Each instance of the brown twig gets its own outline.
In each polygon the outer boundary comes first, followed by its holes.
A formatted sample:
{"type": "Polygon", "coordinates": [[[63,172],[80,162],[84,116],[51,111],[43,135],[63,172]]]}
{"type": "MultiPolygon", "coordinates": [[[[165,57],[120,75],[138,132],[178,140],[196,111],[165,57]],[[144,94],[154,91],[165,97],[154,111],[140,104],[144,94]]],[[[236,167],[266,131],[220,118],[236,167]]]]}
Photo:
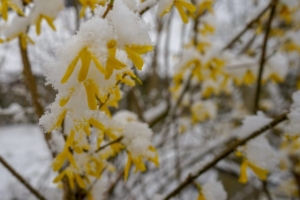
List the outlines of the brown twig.
{"type": "Polygon", "coordinates": [[[106,144],[102,146],[95,151],[95,153],[97,153],[102,150],[111,145],[116,144],[114,143],[118,143],[125,137],[122,136],[118,138],[117,139],[106,144]]]}
{"type": "Polygon", "coordinates": [[[31,64],[29,60],[28,55],[27,48],[22,48],[21,42],[21,38],[19,38],[19,44],[21,56],[23,64],[23,73],[25,81],[25,83],[28,89],[31,96],[32,103],[36,113],[37,117],[39,118],[43,115],[44,111],[43,107],[40,102],[39,100],[40,98],[37,90],[37,86],[35,78],[32,72],[31,64]]]}
{"type": "Polygon", "coordinates": [[[142,15],[151,8],[155,6],[153,5],[155,5],[159,2],[158,1],[154,1],[151,5],[149,5],[143,9],[139,11],[139,14],[142,15]]]}
{"type": "Polygon", "coordinates": [[[105,11],[102,17],[103,19],[106,18],[106,17],[110,10],[111,11],[113,8],[114,0],[110,0],[110,2],[109,2],[105,11]]]}
{"type": "Polygon", "coordinates": [[[146,122],[145,117],[144,119],[143,109],[138,98],[137,99],[136,88],[132,88],[129,93],[130,96],[133,102],[136,107],[137,114],[139,118],[142,122],[146,122]]]}
{"type": "Polygon", "coordinates": [[[266,53],[267,55],[267,50],[269,35],[271,29],[271,25],[275,15],[276,10],[277,0],[272,0],[272,2],[271,6],[272,6],[270,15],[268,20],[265,34],[262,48],[262,52],[260,61],[260,65],[258,77],[256,91],[254,103],[254,112],[255,114],[258,109],[259,105],[259,99],[260,95],[262,78],[264,68],[266,53]]]}
{"type": "Polygon", "coordinates": [[[2,163],[5,168],[10,171],[13,176],[18,179],[18,181],[24,185],[37,199],[42,200],[46,200],[46,198],[42,195],[27,182],[17,171],[13,169],[13,167],[8,164],[2,156],[0,156],[0,163],[2,163]]]}
{"type": "Polygon", "coordinates": [[[271,7],[272,5],[272,0],[259,14],[244,27],[244,29],[235,36],[223,49],[224,50],[231,48],[234,43],[240,39],[240,37],[244,35],[244,33],[246,33],[248,29],[250,29],[271,7]]]}
{"type": "MultiPolygon", "coordinates": [[[[37,84],[34,76],[32,72],[32,69],[31,64],[29,59],[28,54],[27,48],[23,48],[21,43],[21,39],[19,36],[19,47],[21,55],[23,67],[23,73],[25,84],[27,87],[29,91],[34,109],[37,116],[39,118],[43,115],[44,111],[43,107],[39,101],[40,97],[37,90],[37,84]]],[[[48,134],[44,134],[44,137],[48,147],[50,150],[50,144],[49,142],[51,138],[51,133],[46,133],[48,134]]]]}
{"type": "Polygon", "coordinates": [[[163,200],[167,200],[176,195],[187,186],[191,183],[198,177],[213,167],[220,161],[225,158],[229,155],[234,152],[236,148],[247,143],[250,140],[258,136],[282,122],[286,120],[287,120],[287,113],[285,113],[280,116],[268,124],[256,131],[251,134],[247,137],[239,141],[237,141],[230,146],[213,159],[213,160],[204,166],[204,167],[194,174],[190,174],[186,179],[186,180],[179,185],[173,190],[163,198],[163,200]]]}

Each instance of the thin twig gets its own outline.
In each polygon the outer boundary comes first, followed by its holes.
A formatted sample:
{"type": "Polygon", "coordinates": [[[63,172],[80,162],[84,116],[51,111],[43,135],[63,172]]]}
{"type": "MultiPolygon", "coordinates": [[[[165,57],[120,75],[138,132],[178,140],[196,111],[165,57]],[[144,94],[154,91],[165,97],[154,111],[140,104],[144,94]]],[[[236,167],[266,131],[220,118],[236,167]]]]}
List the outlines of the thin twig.
{"type": "Polygon", "coordinates": [[[239,40],[241,36],[243,36],[246,31],[252,27],[271,7],[272,5],[272,0],[259,14],[244,27],[244,29],[235,36],[223,49],[224,50],[231,48],[234,43],[239,40]]]}
{"type": "MultiPolygon", "coordinates": [[[[23,73],[25,84],[29,91],[31,98],[32,103],[35,110],[35,112],[38,118],[39,118],[44,114],[44,110],[43,107],[40,102],[40,97],[38,93],[36,80],[33,74],[31,64],[28,56],[28,52],[26,46],[24,49],[22,46],[21,37],[19,37],[19,47],[22,60],[23,68],[23,73]]],[[[51,137],[51,133],[46,133],[48,134],[44,134],[44,138],[50,151],[51,151],[50,141],[51,137]]],[[[52,156],[54,156],[53,152],[52,151],[52,156]]]]}
{"type": "Polygon", "coordinates": [[[138,10],[139,14],[142,15],[151,8],[155,6],[158,2],[158,0],[154,1],[152,1],[151,4],[150,4],[146,2],[143,3],[147,6],[142,7],[142,4],[141,4],[139,9],[138,10]]]}
{"type": "Polygon", "coordinates": [[[173,190],[163,198],[163,200],[167,200],[176,195],[187,186],[191,183],[198,177],[213,167],[220,161],[225,158],[229,155],[234,152],[236,148],[247,143],[250,140],[258,136],[282,122],[286,120],[287,120],[287,113],[285,113],[280,116],[271,122],[260,129],[254,132],[247,137],[239,141],[237,141],[230,146],[213,159],[212,161],[207,164],[196,173],[194,174],[190,174],[186,179],[186,180],[179,185],[173,190]]]}
{"type": "Polygon", "coordinates": [[[137,113],[139,118],[142,122],[146,122],[145,117],[144,119],[143,109],[138,98],[137,99],[136,90],[135,88],[132,88],[129,94],[131,94],[132,100],[134,104],[136,107],[137,113]]]}
{"type": "Polygon", "coordinates": [[[267,55],[267,50],[269,35],[271,29],[271,25],[276,11],[277,0],[272,0],[272,7],[271,11],[267,24],[265,35],[262,48],[262,52],[260,61],[260,65],[258,77],[257,83],[256,92],[254,103],[254,112],[255,114],[258,109],[259,105],[259,100],[261,88],[262,78],[264,68],[266,53],[267,55]]]}
{"type": "Polygon", "coordinates": [[[102,17],[103,19],[106,18],[106,17],[109,12],[109,11],[113,9],[114,0],[110,0],[110,2],[109,2],[105,11],[102,17]]]}
{"type": "Polygon", "coordinates": [[[4,167],[10,171],[12,175],[20,181],[20,183],[22,183],[34,196],[40,200],[46,200],[46,198],[42,195],[27,182],[17,171],[13,169],[13,167],[8,164],[2,156],[0,156],[0,163],[2,163],[4,167]]]}
{"type": "Polygon", "coordinates": [[[118,143],[125,137],[122,136],[118,138],[117,139],[106,144],[102,146],[98,149],[94,152],[97,153],[102,150],[111,145],[116,144],[114,143],[118,143]]]}

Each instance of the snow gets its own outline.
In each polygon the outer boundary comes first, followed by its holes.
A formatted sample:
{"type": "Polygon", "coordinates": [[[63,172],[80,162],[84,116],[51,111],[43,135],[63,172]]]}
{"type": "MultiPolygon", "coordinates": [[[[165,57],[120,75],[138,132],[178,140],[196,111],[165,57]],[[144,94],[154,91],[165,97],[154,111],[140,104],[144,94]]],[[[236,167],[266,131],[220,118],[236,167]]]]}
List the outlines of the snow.
{"type": "Polygon", "coordinates": [[[227,199],[227,193],[225,191],[223,186],[221,182],[213,179],[211,179],[202,187],[204,198],[205,196],[205,200],[223,200],[227,199]]]}
{"type": "MultiPolygon", "coordinates": [[[[19,125],[17,126],[8,126],[0,127],[0,155],[4,157],[7,162],[29,182],[50,200],[59,198],[60,193],[51,182],[53,177],[52,170],[50,167],[52,158],[43,137],[43,134],[38,126],[32,125],[19,125]],[[51,194],[49,191],[56,192],[51,194]]],[[[26,199],[30,200],[35,198],[28,192],[26,188],[22,185],[0,164],[0,175],[1,179],[0,184],[0,200],[9,200],[14,198],[21,199],[26,199]]]]}
{"type": "Polygon", "coordinates": [[[124,137],[125,138],[121,141],[126,145],[128,151],[131,153],[134,158],[138,158],[141,155],[145,155],[149,157],[154,157],[154,156],[149,149],[151,145],[151,137],[153,134],[152,130],[149,128],[148,124],[139,122],[129,122],[125,127],[123,131],[124,137]]]}
{"type": "Polygon", "coordinates": [[[266,117],[262,112],[258,112],[258,114],[253,116],[248,116],[243,120],[243,124],[241,128],[237,131],[237,137],[239,138],[243,138],[248,136],[254,132],[254,131],[258,130],[266,125],[272,121],[272,119],[266,117]]]}
{"type": "Polygon", "coordinates": [[[147,110],[143,113],[144,115],[145,120],[149,122],[150,122],[158,116],[164,112],[165,112],[168,106],[167,102],[165,101],[163,101],[159,103],[156,107],[152,107],[151,109],[147,110]]]}
{"type": "Polygon", "coordinates": [[[300,91],[298,91],[294,93],[292,97],[293,101],[292,108],[291,106],[290,112],[288,115],[289,122],[286,127],[285,131],[287,135],[292,136],[296,136],[297,138],[300,134],[299,129],[300,131],[300,91]]]}

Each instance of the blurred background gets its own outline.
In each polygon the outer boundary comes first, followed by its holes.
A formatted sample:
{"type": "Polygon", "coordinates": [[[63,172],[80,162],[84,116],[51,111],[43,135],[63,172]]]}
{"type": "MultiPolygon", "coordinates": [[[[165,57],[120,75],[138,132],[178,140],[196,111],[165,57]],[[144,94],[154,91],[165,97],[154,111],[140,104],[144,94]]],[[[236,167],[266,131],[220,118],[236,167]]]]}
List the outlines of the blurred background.
{"type": "MultiPolygon", "coordinates": [[[[202,122],[192,127],[185,134],[179,134],[177,124],[164,120],[168,114],[169,108],[168,100],[169,88],[175,71],[174,67],[181,57],[183,47],[189,44],[193,29],[194,23],[183,24],[178,13],[175,9],[170,13],[162,18],[158,18],[155,5],[142,14],[142,18],[148,25],[151,38],[155,47],[155,51],[147,54],[144,69],[137,73],[143,84],[134,87],[122,86],[123,96],[118,109],[112,109],[112,113],[125,109],[135,112],[139,117],[150,124],[155,134],[153,138],[154,146],[158,149],[161,163],[159,169],[148,163],[146,173],[132,175],[126,183],[122,180],[121,172],[125,160],[120,156],[112,162],[120,164],[119,172],[113,174],[107,173],[97,184],[97,191],[99,195],[94,199],[102,199],[104,191],[111,190],[103,199],[142,199],[153,200],[155,194],[164,194],[183,180],[190,173],[198,169],[221,149],[221,144],[226,144],[230,135],[239,126],[246,115],[251,115],[253,108],[253,98],[255,91],[255,85],[241,85],[234,88],[230,95],[223,93],[211,97],[218,105],[217,117],[202,122]]],[[[62,191],[51,181],[55,176],[51,168],[52,157],[46,145],[42,131],[38,125],[38,117],[32,104],[32,99],[24,81],[23,66],[17,39],[0,45],[0,154],[21,174],[35,187],[49,199],[61,199],[62,191]]],[[[42,23],[42,34],[38,37],[33,26],[29,30],[29,35],[35,41],[35,45],[28,45],[28,54],[40,97],[40,101],[45,110],[54,101],[56,93],[46,81],[43,75],[43,63],[55,59],[54,49],[76,33],[81,23],[89,19],[92,15],[89,11],[81,20],[77,15],[81,7],[77,0],[66,0],[64,8],[55,20],[56,32],[52,31],[46,23],[42,23]]],[[[269,4],[269,0],[216,0],[214,6],[216,34],[211,38],[216,45],[224,46],[258,13],[269,4]]],[[[228,194],[228,199],[233,200],[267,199],[262,183],[255,178],[245,185],[238,182],[240,161],[234,156],[230,156],[199,178],[198,182],[205,182],[209,177],[216,176],[221,180],[228,194]]],[[[271,82],[265,84],[262,93],[261,109],[270,116],[275,116],[288,109],[291,103],[291,94],[296,91],[300,73],[299,56],[282,54],[280,60],[284,60],[290,67],[283,82],[275,84],[271,82]]],[[[36,199],[0,163],[0,200],[27,200],[36,199]]],[[[238,54],[250,40],[254,41],[247,47],[255,53],[261,46],[263,35],[253,36],[254,30],[250,30],[237,41],[232,51],[238,54]]],[[[196,199],[198,194],[197,187],[189,187],[176,199],[196,199]]],[[[273,192],[278,193],[278,177],[274,176],[269,182],[269,186],[273,192]]],[[[275,146],[279,146],[277,133],[275,129],[270,136],[275,146]]],[[[185,116],[188,111],[188,104],[177,116],[185,116]]],[[[278,194],[275,199],[292,199],[294,198],[278,194]]],[[[10,22],[5,23],[1,20],[0,31],[10,22]]],[[[11,20],[16,13],[10,12],[11,20]]],[[[257,64],[257,60],[252,61],[257,64]]]]}

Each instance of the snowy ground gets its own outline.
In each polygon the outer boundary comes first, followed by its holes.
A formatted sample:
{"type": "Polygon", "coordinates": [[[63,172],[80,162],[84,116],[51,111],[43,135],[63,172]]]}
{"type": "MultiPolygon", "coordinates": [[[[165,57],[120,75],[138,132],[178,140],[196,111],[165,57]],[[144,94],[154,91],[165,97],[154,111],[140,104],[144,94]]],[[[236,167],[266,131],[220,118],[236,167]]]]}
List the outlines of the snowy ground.
{"type": "MultiPolygon", "coordinates": [[[[51,156],[44,141],[42,133],[38,126],[30,125],[16,125],[12,126],[8,126],[0,127],[0,155],[5,158],[10,165],[12,166],[36,188],[48,198],[51,199],[58,199],[60,194],[55,185],[51,184],[51,180],[53,176],[52,171],[50,167],[51,163],[51,156]]],[[[35,199],[22,184],[21,185],[0,163],[0,200],[24,199],[28,200],[35,199]]]]}

